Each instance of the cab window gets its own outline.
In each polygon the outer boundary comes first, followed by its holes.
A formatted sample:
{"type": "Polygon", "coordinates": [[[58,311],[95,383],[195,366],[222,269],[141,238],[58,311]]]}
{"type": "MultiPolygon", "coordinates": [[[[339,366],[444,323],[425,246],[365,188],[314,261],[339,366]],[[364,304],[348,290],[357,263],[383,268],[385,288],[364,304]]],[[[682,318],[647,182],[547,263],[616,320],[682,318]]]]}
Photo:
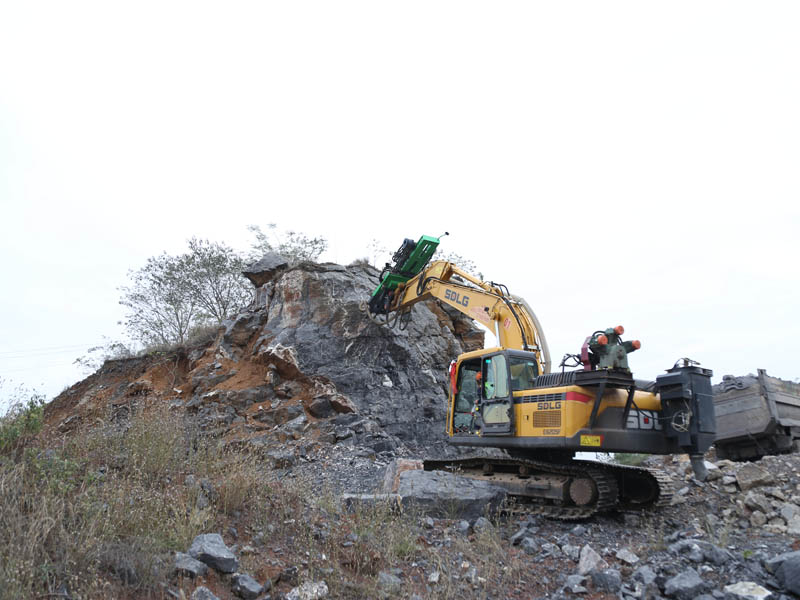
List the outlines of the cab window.
{"type": "Polygon", "coordinates": [[[459,412],[469,412],[478,400],[478,392],[479,378],[475,378],[480,372],[480,361],[473,363],[466,363],[462,364],[459,373],[456,403],[455,411],[459,412]]]}
{"type": "Polygon", "coordinates": [[[486,400],[491,400],[497,398],[505,398],[509,396],[508,383],[508,372],[506,358],[503,354],[499,354],[485,360],[485,374],[484,378],[485,384],[485,396],[486,400]]]}
{"type": "Polygon", "coordinates": [[[534,387],[534,381],[538,374],[538,367],[535,361],[531,359],[527,359],[516,357],[509,357],[511,380],[511,386],[513,391],[530,389],[534,387]]]}

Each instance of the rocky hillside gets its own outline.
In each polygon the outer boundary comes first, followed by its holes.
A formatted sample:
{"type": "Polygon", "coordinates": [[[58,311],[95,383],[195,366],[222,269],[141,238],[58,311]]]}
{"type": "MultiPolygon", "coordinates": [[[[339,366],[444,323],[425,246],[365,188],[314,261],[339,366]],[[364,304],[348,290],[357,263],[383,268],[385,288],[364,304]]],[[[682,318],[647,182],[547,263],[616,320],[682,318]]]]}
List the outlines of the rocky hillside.
{"type": "Polygon", "coordinates": [[[11,566],[1,573],[27,573],[0,587],[0,599],[35,590],[43,597],[134,597],[211,599],[426,598],[542,598],[701,599],[794,598],[800,593],[800,455],[786,455],[749,463],[716,462],[711,451],[709,480],[699,483],[681,457],[650,457],[646,464],[668,470],[677,484],[671,506],[650,514],[613,513],[578,524],[549,520],[504,503],[501,491],[482,489],[446,473],[428,477],[423,499],[418,474],[407,472],[393,478],[399,459],[452,452],[443,442],[447,364],[457,354],[483,346],[482,334],[469,321],[434,304],[417,305],[407,330],[390,330],[373,324],[359,308],[376,284],[378,272],[368,267],[306,264],[291,268],[269,256],[247,274],[258,290],[252,307],[222,326],[208,342],[179,352],[106,363],[98,372],[64,392],[48,406],[40,453],[28,452],[19,464],[0,461],[0,499],[6,511],[28,515],[12,527],[0,528],[0,540],[13,550],[0,555],[11,566]],[[38,538],[43,523],[67,522],[59,535],[50,530],[38,545],[18,542],[38,538]],[[46,508],[37,520],[19,488],[27,490],[46,508]]]}
{"type": "Polygon", "coordinates": [[[98,372],[59,395],[45,412],[49,429],[63,433],[85,426],[115,422],[153,401],[165,403],[196,421],[203,430],[234,442],[261,445],[279,444],[284,452],[299,445],[347,441],[378,452],[399,449],[452,452],[442,441],[446,393],[446,370],[450,360],[460,353],[482,347],[484,335],[466,318],[433,302],[415,306],[408,328],[391,330],[371,322],[360,307],[377,284],[378,272],[370,267],[306,263],[290,269],[274,254],[255,264],[247,274],[256,287],[256,299],[248,310],[225,322],[211,342],[178,353],[107,362],[98,372]]]}

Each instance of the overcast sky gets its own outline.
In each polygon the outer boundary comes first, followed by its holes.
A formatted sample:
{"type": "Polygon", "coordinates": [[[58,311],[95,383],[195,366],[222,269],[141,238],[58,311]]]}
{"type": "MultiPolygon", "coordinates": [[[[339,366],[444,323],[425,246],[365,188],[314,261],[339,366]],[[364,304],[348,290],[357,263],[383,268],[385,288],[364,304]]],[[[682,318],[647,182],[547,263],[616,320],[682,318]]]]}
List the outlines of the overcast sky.
{"type": "Polygon", "coordinates": [[[49,2],[0,0],[0,377],[31,387],[53,396],[83,375],[70,363],[90,346],[122,335],[118,289],[129,271],[160,251],[179,252],[193,234],[245,248],[250,240],[246,225],[272,223],[329,239],[327,258],[344,264],[364,255],[373,237],[393,251],[405,238],[451,232],[443,247],[474,259],[487,278],[504,283],[536,309],[555,357],[575,351],[593,330],[621,324],[644,345],[630,360],[637,376],[652,378],[685,355],[723,375],[764,369],[787,379],[800,377],[796,350],[800,334],[797,230],[800,225],[800,5],[796,2],[375,2],[49,2]]]}

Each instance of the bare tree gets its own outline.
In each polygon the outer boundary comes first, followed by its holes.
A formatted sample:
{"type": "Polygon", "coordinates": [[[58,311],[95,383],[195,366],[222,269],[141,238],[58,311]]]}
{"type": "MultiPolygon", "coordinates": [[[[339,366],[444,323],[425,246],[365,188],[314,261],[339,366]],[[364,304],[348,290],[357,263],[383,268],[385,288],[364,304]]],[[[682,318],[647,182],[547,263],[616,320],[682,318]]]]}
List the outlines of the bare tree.
{"type": "Polygon", "coordinates": [[[129,309],[124,325],[132,337],[147,346],[158,345],[183,344],[197,315],[199,304],[197,300],[190,292],[190,288],[184,275],[183,258],[163,254],[149,258],[144,267],[136,271],[129,271],[130,285],[121,287],[122,297],[119,303],[129,309]]]}
{"type": "Polygon", "coordinates": [[[232,248],[224,244],[196,238],[188,240],[189,252],[182,257],[184,276],[190,293],[198,304],[198,320],[216,324],[220,324],[224,319],[246,306],[252,299],[252,285],[241,275],[247,261],[232,248]]]}
{"type": "Polygon", "coordinates": [[[129,272],[130,285],[120,288],[122,295],[120,303],[129,309],[124,324],[130,336],[146,346],[185,344],[193,330],[207,326],[218,325],[226,318],[244,307],[251,299],[251,286],[241,273],[246,263],[245,258],[227,245],[202,239],[192,238],[188,241],[189,252],[176,256],[164,254],[149,259],[143,268],[129,272]]]}
{"type": "Polygon", "coordinates": [[[251,260],[259,260],[265,253],[272,252],[280,254],[294,264],[305,261],[316,261],[319,257],[328,247],[328,241],[323,237],[309,237],[304,234],[289,230],[284,233],[280,232],[274,223],[269,223],[267,227],[267,232],[264,232],[259,225],[248,225],[248,230],[256,237],[251,247],[251,260]]]}

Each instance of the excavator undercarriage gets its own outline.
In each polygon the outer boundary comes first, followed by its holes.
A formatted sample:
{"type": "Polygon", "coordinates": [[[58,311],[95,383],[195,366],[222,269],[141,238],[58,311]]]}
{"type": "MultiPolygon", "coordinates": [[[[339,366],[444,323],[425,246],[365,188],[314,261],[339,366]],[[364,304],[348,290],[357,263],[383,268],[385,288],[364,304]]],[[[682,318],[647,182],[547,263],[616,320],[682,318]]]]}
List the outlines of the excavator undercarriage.
{"type": "Polygon", "coordinates": [[[569,459],[564,461],[544,460],[520,457],[504,459],[500,458],[474,457],[451,460],[424,460],[424,470],[447,470],[463,476],[486,481],[505,489],[527,511],[562,520],[581,520],[610,510],[629,511],[644,511],[668,505],[673,493],[673,482],[667,474],[659,470],[586,460],[569,459]]]}

